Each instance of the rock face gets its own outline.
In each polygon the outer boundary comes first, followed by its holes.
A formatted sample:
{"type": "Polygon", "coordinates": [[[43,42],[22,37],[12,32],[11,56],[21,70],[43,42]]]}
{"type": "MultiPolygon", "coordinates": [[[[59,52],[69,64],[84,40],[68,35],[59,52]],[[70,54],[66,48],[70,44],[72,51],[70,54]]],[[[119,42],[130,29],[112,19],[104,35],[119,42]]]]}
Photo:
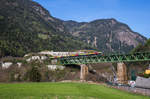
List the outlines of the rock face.
{"type": "Polygon", "coordinates": [[[90,22],[83,22],[79,23],[74,21],[65,21],[64,24],[66,28],[70,33],[71,34],[76,37],[80,38],[80,39],[88,44],[92,45],[92,46],[97,48],[101,51],[110,52],[121,52],[126,53],[128,52],[139,44],[139,43],[144,44],[146,40],[147,39],[138,33],[134,32],[125,24],[121,23],[114,19],[99,19],[101,20],[97,20],[90,22]]]}

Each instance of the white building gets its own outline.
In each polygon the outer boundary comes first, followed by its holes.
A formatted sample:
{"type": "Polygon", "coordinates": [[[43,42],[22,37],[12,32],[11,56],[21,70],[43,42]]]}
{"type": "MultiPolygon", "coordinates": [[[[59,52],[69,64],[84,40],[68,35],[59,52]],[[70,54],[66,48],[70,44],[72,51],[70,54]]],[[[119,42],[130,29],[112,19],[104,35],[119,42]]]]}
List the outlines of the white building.
{"type": "Polygon", "coordinates": [[[13,63],[11,62],[4,62],[6,63],[2,63],[2,69],[6,69],[10,67],[13,63]]]}

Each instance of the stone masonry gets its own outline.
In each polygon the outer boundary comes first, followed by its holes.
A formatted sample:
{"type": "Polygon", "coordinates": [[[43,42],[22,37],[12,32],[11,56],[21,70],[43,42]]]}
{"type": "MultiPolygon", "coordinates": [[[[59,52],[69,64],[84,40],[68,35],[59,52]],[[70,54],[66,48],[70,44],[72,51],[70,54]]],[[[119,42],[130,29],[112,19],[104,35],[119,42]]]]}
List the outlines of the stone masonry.
{"type": "Polygon", "coordinates": [[[127,69],[125,64],[123,63],[118,63],[117,66],[117,73],[118,83],[123,84],[127,84],[128,80],[127,82],[127,69]]]}

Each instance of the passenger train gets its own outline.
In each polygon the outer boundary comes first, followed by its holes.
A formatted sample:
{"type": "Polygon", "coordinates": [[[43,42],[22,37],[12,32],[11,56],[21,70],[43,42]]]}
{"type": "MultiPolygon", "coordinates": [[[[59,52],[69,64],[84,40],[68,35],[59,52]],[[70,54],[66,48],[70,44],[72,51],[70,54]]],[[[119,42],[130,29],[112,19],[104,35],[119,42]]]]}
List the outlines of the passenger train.
{"type": "Polygon", "coordinates": [[[53,56],[53,58],[57,58],[70,57],[83,56],[91,56],[98,55],[102,55],[102,52],[100,52],[92,50],[78,50],[74,52],[68,52],[68,54],[66,55],[61,55],[53,56]]]}

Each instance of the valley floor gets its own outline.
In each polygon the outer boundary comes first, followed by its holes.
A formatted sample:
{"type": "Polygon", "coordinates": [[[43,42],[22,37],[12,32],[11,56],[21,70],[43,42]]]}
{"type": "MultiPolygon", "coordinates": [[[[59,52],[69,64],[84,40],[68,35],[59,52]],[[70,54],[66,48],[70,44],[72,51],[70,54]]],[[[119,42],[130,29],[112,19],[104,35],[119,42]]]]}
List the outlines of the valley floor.
{"type": "Polygon", "coordinates": [[[136,95],[138,94],[133,94],[110,88],[107,87],[103,85],[90,84],[84,83],[64,83],[61,82],[57,83],[20,83],[8,84],[1,83],[0,86],[0,99],[150,99],[150,97],[146,96],[136,95]]]}

